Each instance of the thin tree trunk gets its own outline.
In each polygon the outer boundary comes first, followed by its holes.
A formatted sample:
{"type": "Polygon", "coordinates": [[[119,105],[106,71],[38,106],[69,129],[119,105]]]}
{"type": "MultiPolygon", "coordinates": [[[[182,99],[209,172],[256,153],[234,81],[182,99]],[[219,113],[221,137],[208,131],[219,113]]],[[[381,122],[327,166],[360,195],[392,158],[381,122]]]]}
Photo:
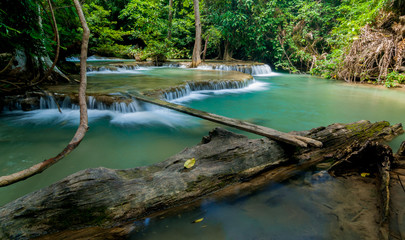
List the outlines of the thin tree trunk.
{"type": "Polygon", "coordinates": [[[301,147],[308,147],[308,145],[318,147],[322,147],[322,142],[317,141],[313,139],[308,138],[292,134],[281,132],[274,129],[269,128],[253,124],[236,119],[234,119],[214,114],[190,108],[180,105],[149,97],[142,95],[142,94],[133,93],[127,95],[134,98],[138,100],[153,104],[187,114],[193,116],[208,120],[213,122],[218,123],[252,133],[267,137],[274,140],[301,147]]]}
{"type": "Polygon", "coordinates": [[[208,42],[209,40],[209,34],[208,34],[205,41],[205,44],[203,52],[203,60],[201,61],[205,62],[206,55],[208,42]]]}
{"type": "Polygon", "coordinates": [[[169,0],[169,14],[168,19],[169,23],[168,30],[168,40],[171,40],[172,29],[172,25],[173,11],[173,0],[169,0]]]}
{"type": "Polygon", "coordinates": [[[51,66],[42,78],[37,82],[33,83],[33,85],[39,84],[40,83],[44,80],[48,78],[53,71],[55,67],[59,57],[60,47],[60,41],[58,29],[54,13],[51,1],[49,0],[47,1],[49,6],[52,18],[51,17],[53,29],[56,41],[57,41],[57,46],[55,56],[55,58],[51,66]]]}
{"type": "Polygon", "coordinates": [[[195,43],[193,51],[191,68],[194,68],[198,66],[201,62],[201,57],[200,59],[201,51],[201,24],[200,19],[199,4],[199,0],[193,0],[194,5],[195,25],[196,32],[195,39],[195,43]]]}
{"type": "Polygon", "coordinates": [[[88,27],[80,4],[77,0],[73,0],[80,19],[81,24],[83,29],[83,33],[81,53],[80,62],[80,76],[81,78],[79,90],[80,119],[80,124],[74,136],[67,146],[56,156],[52,158],[48,159],[29,168],[13,174],[6,176],[0,177],[0,188],[26,179],[42,172],[46,169],[65,157],[71,152],[79,145],[86,133],[88,128],[88,121],[86,99],[86,89],[87,85],[86,66],[88,44],[90,32],[88,27]]]}

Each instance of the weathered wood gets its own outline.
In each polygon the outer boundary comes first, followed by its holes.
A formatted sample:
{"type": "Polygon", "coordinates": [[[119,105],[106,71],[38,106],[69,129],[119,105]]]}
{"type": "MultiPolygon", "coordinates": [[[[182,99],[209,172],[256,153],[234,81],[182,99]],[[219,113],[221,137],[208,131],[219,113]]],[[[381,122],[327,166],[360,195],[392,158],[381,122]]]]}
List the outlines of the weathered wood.
{"type": "MultiPolygon", "coordinates": [[[[105,168],[87,169],[72,175],[48,187],[22,197],[0,208],[0,239],[28,239],[52,233],[67,231],[67,235],[56,237],[52,239],[66,239],[79,238],[77,230],[90,227],[100,233],[106,231],[111,227],[122,226],[119,230],[112,232],[125,235],[134,227],[133,222],[160,213],[177,206],[193,204],[199,199],[214,193],[227,195],[236,192],[273,181],[282,181],[303,169],[323,161],[338,160],[346,158],[350,151],[355,154],[357,149],[351,146],[362,146],[370,141],[381,141],[390,139],[403,132],[401,124],[391,126],[386,122],[372,123],[365,121],[352,124],[335,124],[296,134],[317,139],[325,143],[323,148],[296,148],[267,139],[249,139],[242,135],[232,133],[222,129],[215,129],[196,146],[188,148],[164,161],[153,165],[124,170],[114,170],[105,168]],[[184,168],[185,161],[191,158],[197,159],[195,165],[189,169],[184,168]],[[343,155],[342,149],[347,149],[343,155]]],[[[98,234],[100,239],[105,239],[108,235],[98,234]]]]}
{"type": "Polygon", "coordinates": [[[322,147],[322,142],[306,137],[286,133],[278,131],[274,129],[269,128],[257,125],[247,122],[218,115],[206,112],[191,108],[157,99],[153,98],[137,93],[130,93],[129,96],[134,98],[138,100],[150,103],[167,108],[190,115],[228,126],[259,135],[267,137],[274,140],[290,144],[301,147],[307,147],[309,143],[309,145],[317,147],[322,147]]]}

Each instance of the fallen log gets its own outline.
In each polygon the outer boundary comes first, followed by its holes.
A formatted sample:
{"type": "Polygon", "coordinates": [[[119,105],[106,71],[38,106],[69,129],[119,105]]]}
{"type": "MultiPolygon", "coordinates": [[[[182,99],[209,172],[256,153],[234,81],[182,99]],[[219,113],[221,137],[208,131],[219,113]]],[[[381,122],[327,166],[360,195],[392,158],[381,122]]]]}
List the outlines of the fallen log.
{"type": "Polygon", "coordinates": [[[401,145],[396,155],[396,161],[392,164],[392,168],[390,172],[389,187],[390,196],[388,204],[389,204],[389,217],[387,225],[389,230],[388,234],[388,239],[405,239],[405,209],[404,205],[405,199],[405,140],[401,145]]]}
{"type": "Polygon", "coordinates": [[[307,147],[309,143],[309,145],[317,147],[322,147],[322,142],[303,136],[299,136],[278,131],[274,129],[269,128],[257,125],[247,122],[218,115],[198,110],[180,105],[164,101],[159,99],[148,97],[144,95],[137,93],[133,93],[129,94],[126,94],[138,100],[150,103],[163,107],[167,108],[190,115],[228,126],[259,135],[267,137],[274,140],[290,144],[301,147],[307,147]]]}
{"type": "Polygon", "coordinates": [[[72,175],[52,185],[18,199],[0,208],[0,239],[28,239],[54,233],[50,238],[57,239],[64,233],[73,238],[80,238],[77,234],[84,228],[90,228],[102,239],[108,238],[106,234],[112,227],[127,226],[113,230],[114,234],[125,235],[132,229],[135,220],[141,220],[146,217],[163,212],[170,208],[192,204],[202,197],[232,193],[234,189],[238,191],[270,182],[285,180],[303,169],[323,161],[338,161],[347,157],[350,152],[356,151],[356,146],[360,146],[370,141],[386,141],[403,132],[401,124],[392,126],[387,122],[370,123],[366,120],[350,124],[334,124],[327,127],[321,127],[303,132],[297,132],[293,134],[313,138],[324,143],[324,148],[297,148],[267,139],[253,139],[218,128],[212,131],[196,146],[188,148],[164,161],[153,165],[124,170],[114,170],[105,168],[87,169],[72,175]],[[195,165],[189,169],[184,168],[185,161],[191,158],[197,159],[195,165]]]}

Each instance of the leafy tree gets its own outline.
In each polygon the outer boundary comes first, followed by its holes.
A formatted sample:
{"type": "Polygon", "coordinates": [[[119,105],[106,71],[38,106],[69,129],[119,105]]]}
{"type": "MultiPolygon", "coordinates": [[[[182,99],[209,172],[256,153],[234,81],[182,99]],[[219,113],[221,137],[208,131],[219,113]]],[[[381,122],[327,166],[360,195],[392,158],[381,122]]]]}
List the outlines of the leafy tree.
{"type": "Polygon", "coordinates": [[[116,30],[112,27],[118,22],[109,20],[109,17],[111,13],[111,10],[105,10],[102,6],[96,5],[94,2],[89,4],[84,4],[83,7],[84,12],[87,17],[87,22],[91,33],[90,40],[90,48],[94,51],[101,55],[110,56],[118,55],[123,57],[129,53],[129,48],[116,43],[123,40],[123,36],[130,34],[130,31],[124,31],[123,28],[116,30]]]}

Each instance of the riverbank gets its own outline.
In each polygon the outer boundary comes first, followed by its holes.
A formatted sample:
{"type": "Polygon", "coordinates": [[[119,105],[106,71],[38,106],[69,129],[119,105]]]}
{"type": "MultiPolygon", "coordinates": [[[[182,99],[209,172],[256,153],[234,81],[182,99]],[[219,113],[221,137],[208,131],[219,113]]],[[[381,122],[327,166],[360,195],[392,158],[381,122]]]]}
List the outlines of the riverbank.
{"type": "Polygon", "coordinates": [[[373,88],[382,90],[386,89],[390,89],[391,90],[405,92],[405,84],[401,84],[395,83],[397,84],[393,87],[388,88],[384,85],[381,84],[369,83],[365,81],[366,82],[360,82],[346,83],[345,81],[345,84],[352,86],[357,86],[373,88]]]}

